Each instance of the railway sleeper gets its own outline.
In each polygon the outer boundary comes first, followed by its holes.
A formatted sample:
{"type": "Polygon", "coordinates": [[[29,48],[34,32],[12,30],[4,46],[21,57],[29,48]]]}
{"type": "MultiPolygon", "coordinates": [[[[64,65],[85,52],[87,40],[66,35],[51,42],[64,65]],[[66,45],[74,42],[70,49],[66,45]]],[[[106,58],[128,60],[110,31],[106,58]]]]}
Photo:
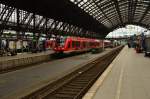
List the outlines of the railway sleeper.
{"type": "Polygon", "coordinates": [[[61,90],[56,93],[57,94],[64,94],[71,95],[75,95],[80,91],[67,91],[61,90]]]}
{"type": "MultiPolygon", "coordinates": [[[[75,96],[74,95],[70,94],[56,94],[52,97],[55,97],[59,99],[71,99],[75,96]]],[[[51,97],[50,99],[52,99],[51,97]]]]}
{"type": "MultiPolygon", "coordinates": [[[[46,95],[45,98],[46,99],[54,99],[50,97],[54,97],[58,99],[63,99],[61,98],[65,99],[67,98],[71,99],[70,96],[74,96],[82,89],[77,89],[71,88],[71,91],[70,89],[69,91],[70,87],[69,89],[67,88],[61,88],[63,89],[59,89],[53,92],[46,95]],[[68,96],[69,96],[69,97],[68,98],[68,96]]],[[[43,98],[42,97],[42,99],[43,99],[43,98]]]]}
{"type": "Polygon", "coordinates": [[[88,79],[90,78],[87,79],[86,80],[78,79],[77,78],[76,82],[87,82],[91,79],[93,78],[88,79]]]}
{"type": "Polygon", "coordinates": [[[97,70],[95,70],[95,72],[91,74],[87,74],[81,75],[79,79],[82,78],[89,77],[87,78],[92,78],[97,72],[97,70]]]}
{"type": "Polygon", "coordinates": [[[86,74],[81,75],[81,77],[85,78],[84,77],[84,76],[88,77],[86,76],[91,77],[96,74],[95,73],[95,71],[94,73],[86,74]]]}
{"type": "Polygon", "coordinates": [[[68,91],[72,92],[70,91],[77,92],[81,90],[82,89],[73,88],[75,89],[69,88],[63,88],[62,91],[68,91]]]}
{"type": "MultiPolygon", "coordinates": [[[[89,69],[91,69],[91,70],[84,73],[85,74],[83,74],[79,76],[83,78],[88,76],[91,77],[96,74],[95,73],[95,72],[87,74],[87,72],[93,71],[93,67],[89,69]]],[[[96,70],[97,70],[97,69],[96,68],[96,70]]]]}
{"type": "Polygon", "coordinates": [[[69,97],[68,98],[66,97],[60,97],[62,98],[58,97],[52,96],[54,97],[47,97],[43,99],[74,99],[69,97]]]}
{"type": "Polygon", "coordinates": [[[74,84],[75,86],[84,85],[88,83],[89,82],[82,82],[78,81],[77,83],[76,81],[71,84],[74,84]]]}
{"type": "Polygon", "coordinates": [[[83,84],[82,86],[80,85],[81,86],[73,84],[72,83],[68,85],[65,86],[67,87],[77,89],[75,88],[80,89],[84,88],[83,87],[83,84]]]}
{"type": "Polygon", "coordinates": [[[80,90],[84,87],[78,86],[77,85],[74,89],[73,87],[75,87],[71,85],[67,85],[63,87],[66,88],[68,90],[73,90],[71,89],[75,90],[73,89],[77,90],[80,90]]]}

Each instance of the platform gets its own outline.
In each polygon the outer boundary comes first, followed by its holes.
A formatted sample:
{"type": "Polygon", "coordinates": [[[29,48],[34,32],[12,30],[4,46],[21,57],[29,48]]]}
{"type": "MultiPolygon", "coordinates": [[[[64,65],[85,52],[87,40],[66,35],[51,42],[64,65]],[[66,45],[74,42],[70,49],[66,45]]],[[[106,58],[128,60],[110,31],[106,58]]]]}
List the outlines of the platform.
{"type": "Polygon", "coordinates": [[[0,74],[0,99],[17,99],[21,97],[46,85],[49,83],[54,81],[68,74],[86,64],[98,58],[99,57],[101,57],[106,54],[112,50],[107,50],[103,52],[98,54],[92,54],[90,53],[74,56],[62,59],[55,60],[48,62],[43,63],[35,66],[30,67],[15,71],[3,74],[0,74]]]}
{"type": "Polygon", "coordinates": [[[51,50],[50,50],[48,51],[47,51],[39,53],[25,53],[19,54],[15,56],[8,56],[0,57],[0,71],[6,70],[7,69],[11,69],[16,67],[29,65],[41,62],[48,60],[49,60],[49,56],[53,53],[55,53],[51,50]]]}
{"type": "Polygon", "coordinates": [[[24,58],[38,56],[45,55],[53,53],[53,51],[52,50],[48,50],[48,51],[37,53],[20,53],[15,56],[8,56],[0,57],[0,62],[3,61],[13,60],[16,59],[24,58]]]}
{"type": "Polygon", "coordinates": [[[116,58],[108,68],[103,74],[97,81],[85,96],[83,99],[150,99],[150,58],[144,57],[144,54],[141,53],[139,54],[138,55],[134,49],[130,49],[126,46],[116,58]]]}

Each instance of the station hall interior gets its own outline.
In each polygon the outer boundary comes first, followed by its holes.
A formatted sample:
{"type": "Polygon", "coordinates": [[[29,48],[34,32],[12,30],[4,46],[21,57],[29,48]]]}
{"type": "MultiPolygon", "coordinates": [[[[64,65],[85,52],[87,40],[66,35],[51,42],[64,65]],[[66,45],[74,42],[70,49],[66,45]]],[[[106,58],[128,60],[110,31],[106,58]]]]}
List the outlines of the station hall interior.
{"type": "Polygon", "coordinates": [[[150,79],[150,0],[0,0],[0,99],[150,99],[150,85],[149,87],[150,79]]]}

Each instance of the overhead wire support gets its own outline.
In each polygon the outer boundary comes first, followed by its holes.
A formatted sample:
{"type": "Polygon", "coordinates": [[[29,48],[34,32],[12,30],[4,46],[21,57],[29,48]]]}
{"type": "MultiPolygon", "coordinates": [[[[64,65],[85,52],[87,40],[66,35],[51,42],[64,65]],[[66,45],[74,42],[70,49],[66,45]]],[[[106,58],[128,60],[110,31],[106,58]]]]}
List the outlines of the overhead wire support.
{"type": "Polygon", "coordinates": [[[133,21],[132,18],[133,20],[132,16],[133,18],[132,12],[133,14],[133,7],[132,9],[133,1],[134,0],[128,0],[128,5],[129,3],[128,8],[128,22],[130,25],[133,21]]]}
{"type": "Polygon", "coordinates": [[[21,24],[23,24],[24,25],[26,20],[27,20],[30,15],[30,13],[28,12],[22,12],[26,15],[23,17],[23,21],[22,19],[21,24]]]}
{"type": "Polygon", "coordinates": [[[140,24],[150,9],[150,0],[148,4],[148,5],[141,18],[140,18],[139,22],[140,24]]]}
{"type": "Polygon", "coordinates": [[[16,30],[17,34],[17,39],[20,39],[20,11],[17,7],[16,11],[17,17],[17,32],[16,30]]]}
{"type": "Polygon", "coordinates": [[[30,18],[28,22],[28,24],[30,24],[32,20],[33,17],[33,39],[37,39],[35,30],[36,28],[36,16],[34,12],[33,14],[30,18]]]}
{"type": "Polygon", "coordinates": [[[6,12],[9,8],[8,6],[4,5],[4,9],[3,7],[2,10],[0,14],[0,21],[2,21],[4,16],[6,12]]]}
{"type": "Polygon", "coordinates": [[[135,17],[135,13],[138,1],[139,0],[135,0],[133,6],[133,10],[132,17],[132,21],[134,21],[135,17]]]}
{"type": "MultiPolygon", "coordinates": [[[[107,20],[109,20],[109,21],[112,24],[112,26],[114,26],[113,22],[107,16],[102,9],[101,6],[97,4],[98,2],[96,2],[93,0],[94,3],[95,3],[95,5],[99,8],[103,15],[105,16],[107,20]]],[[[99,2],[100,2],[100,1],[99,2]]]]}
{"type": "Polygon", "coordinates": [[[40,29],[39,28],[41,24],[44,20],[46,18],[42,17],[38,23],[37,22],[36,29],[40,29]]]}
{"type": "Polygon", "coordinates": [[[123,22],[122,17],[120,12],[119,5],[117,4],[119,4],[118,0],[113,0],[113,1],[115,5],[115,7],[117,11],[121,24],[122,26],[123,24],[123,22]]]}

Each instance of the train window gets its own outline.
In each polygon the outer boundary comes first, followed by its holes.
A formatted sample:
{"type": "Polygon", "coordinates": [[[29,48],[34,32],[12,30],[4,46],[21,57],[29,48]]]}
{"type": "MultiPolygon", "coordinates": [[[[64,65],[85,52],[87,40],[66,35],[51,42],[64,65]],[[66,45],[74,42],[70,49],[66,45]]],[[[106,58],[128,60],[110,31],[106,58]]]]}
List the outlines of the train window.
{"type": "Polygon", "coordinates": [[[80,41],[79,43],[79,48],[80,46],[80,41]]]}
{"type": "Polygon", "coordinates": [[[77,48],[78,47],[77,42],[76,40],[75,42],[75,47],[77,48]]]}
{"type": "Polygon", "coordinates": [[[72,47],[75,47],[75,41],[72,41],[72,47]]]}
{"type": "Polygon", "coordinates": [[[77,41],[75,41],[75,47],[77,47],[77,41]]]}
{"type": "Polygon", "coordinates": [[[90,48],[92,46],[92,42],[90,42],[90,48]]]}
{"type": "Polygon", "coordinates": [[[62,38],[60,38],[60,45],[63,46],[65,45],[66,38],[64,37],[62,38]]]}
{"type": "Polygon", "coordinates": [[[88,49],[88,42],[86,42],[86,46],[88,49]]]}
{"type": "Polygon", "coordinates": [[[78,48],[79,46],[80,48],[80,42],[78,41],[76,43],[78,48]]]}
{"type": "Polygon", "coordinates": [[[87,47],[88,49],[89,47],[89,43],[88,41],[86,45],[87,47]]]}
{"type": "Polygon", "coordinates": [[[85,48],[87,48],[87,42],[85,42],[85,48]]]}
{"type": "Polygon", "coordinates": [[[83,42],[83,46],[85,49],[86,45],[86,42],[83,42]]]}
{"type": "Polygon", "coordinates": [[[70,46],[70,42],[68,42],[68,48],[72,47],[70,46]]]}

